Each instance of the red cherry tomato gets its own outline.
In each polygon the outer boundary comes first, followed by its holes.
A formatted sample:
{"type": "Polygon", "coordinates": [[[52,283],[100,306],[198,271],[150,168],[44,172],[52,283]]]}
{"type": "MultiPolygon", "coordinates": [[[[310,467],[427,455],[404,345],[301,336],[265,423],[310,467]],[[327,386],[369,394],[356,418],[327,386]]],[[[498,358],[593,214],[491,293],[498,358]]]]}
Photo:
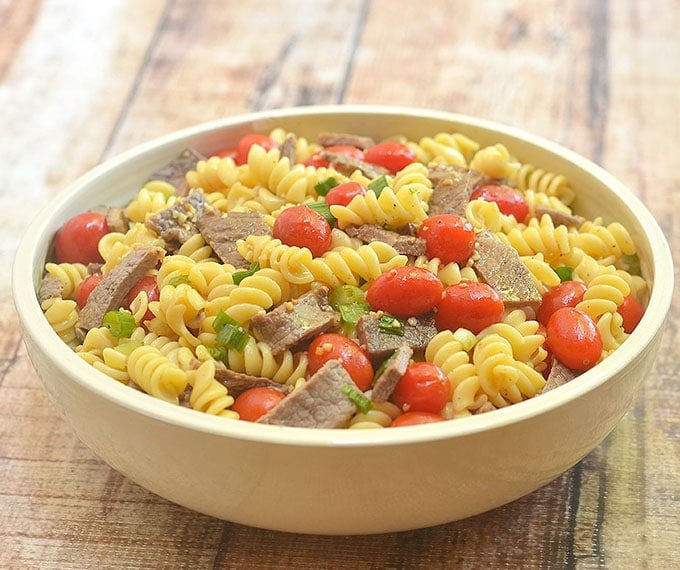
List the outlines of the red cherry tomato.
{"type": "Polygon", "coordinates": [[[426,241],[426,255],[431,258],[436,257],[443,263],[455,262],[461,264],[466,262],[475,250],[475,233],[472,224],[466,219],[455,214],[439,214],[426,218],[419,227],[418,236],[426,241]]]}
{"type": "Polygon", "coordinates": [[[449,379],[440,367],[428,362],[417,362],[408,366],[405,373],[398,382],[391,396],[392,401],[405,412],[427,412],[435,414],[440,412],[449,399],[451,392],[451,384],[449,379]]]}
{"type": "Polygon", "coordinates": [[[357,182],[353,181],[349,181],[338,185],[330,189],[325,198],[328,205],[336,205],[347,206],[356,195],[365,195],[367,190],[364,186],[357,182]]]}
{"type": "Polygon", "coordinates": [[[222,158],[230,158],[235,161],[237,157],[237,148],[226,148],[217,151],[212,155],[222,158]]]}
{"type": "Polygon", "coordinates": [[[603,343],[598,329],[592,318],[584,312],[572,307],[563,307],[556,310],[550,318],[546,326],[547,341],[554,355],[566,366],[572,369],[584,371],[593,367],[599,359],[602,353],[603,343]]]}
{"type": "Polygon", "coordinates": [[[329,249],[332,241],[331,228],[325,217],[307,206],[300,205],[287,208],[281,212],[276,219],[273,228],[273,236],[288,246],[307,247],[315,257],[319,257],[329,249]]]}
{"type": "Polygon", "coordinates": [[[631,333],[636,327],[640,321],[644,313],[644,309],[641,303],[632,295],[628,295],[624,299],[623,303],[618,307],[617,311],[623,318],[623,328],[626,333],[631,333]]]}
{"type": "MultiPolygon", "coordinates": [[[[126,299],[128,308],[141,291],[145,291],[147,295],[149,302],[154,301],[158,301],[160,298],[160,294],[156,277],[152,275],[146,275],[137,282],[129,292],[126,299]]],[[[142,320],[150,320],[154,318],[153,314],[148,308],[142,320]]]]}
{"type": "Polygon", "coordinates": [[[270,387],[255,387],[242,392],[235,400],[231,408],[238,413],[241,420],[254,422],[267,412],[276,406],[279,402],[285,398],[285,394],[276,388],[270,387]]]}
{"type": "Polygon", "coordinates": [[[389,427],[400,427],[425,424],[444,421],[444,419],[441,415],[427,412],[407,412],[395,418],[392,422],[389,427]]]}
{"type": "Polygon", "coordinates": [[[76,302],[79,309],[82,309],[86,304],[90,294],[103,278],[103,275],[99,273],[95,273],[88,276],[80,282],[76,290],[76,302]]]}
{"type": "Polygon", "coordinates": [[[544,325],[547,323],[550,317],[556,310],[562,307],[575,307],[582,299],[587,288],[585,284],[579,281],[570,280],[562,282],[558,285],[553,287],[544,295],[540,306],[537,313],[537,320],[544,325]]]}
{"type": "Polygon", "coordinates": [[[392,269],[381,275],[370,284],[366,294],[366,300],[374,311],[381,310],[398,317],[406,317],[419,315],[432,310],[440,300],[443,289],[443,285],[437,276],[426,268],[411,266],[405,266],[392,269]]]}
{"type": "Polygon", "coordinates": [[[241,165],[247,163],[248,156],[251,146],[256,144],[268,151],[278,146],[276,142],[267,135],[257,134],[249,134],[242,137],[239,141],[236,148],[236,164],[241,165]]]}
{"type": "Polygon", "coordinates": [[[373,381],[374,371],[371,363],[365,351],[353,340],[341,334],[335,333],[327,333],[321,335],[313,340],[308,349],[308,370],[313,374],[327,362],[331,360],[340,360],[343,366],[359,389],[365,391],[369,389],[373,381]]]}
{"type": "Polygon", "coordinates": [[[435,323],[438,330],[448,329],[454,331],[462,327],[467,329],[476,334],[492,324],[500,322],[504,309],[504,304],[499,294],[488,284],[463,280],[457,284],[451,285],[444,290],[435,315],[435,323]]]}
{"type": "Polygon", "coordinates": [[[501,212],[506,215],[513,215],[518,222],[524,222],[529,212],[528,206],[523,196],[517,191],[507,186],[499,184],[490,184],[477,187],[470,196],[470,200],[479,199],[491,202],[495,202],[501,212]]]}
{"type": "Polygon", "coordinates": [[[55,241],[55,254],[59,263],[98,263],[103,261],[98,249],[99,240],[109,231],[108,224],[104,215],[92,212],[78,214],[67,221],[58,232],[55,241]]]}
{"type": "Polygon", "coordinates": [[[312,154],[305,162],[305,166],[312,166],[316,168],[329,168],[329,162],[323,158],[324,152],[347,155],[358,160],[364,160],[364,152],[359,148],[349,145],[335,145],[333,146],[326,147],[312,154]]]}
{"type": "Polygon", "coordinates": [[[404,143],[393,141],[386,141],[374,145],[364,151],[364,161],[381,166],[387,169],[393,174],[395,174],[410,164],[417,160],[415,152],[404,143]]]}

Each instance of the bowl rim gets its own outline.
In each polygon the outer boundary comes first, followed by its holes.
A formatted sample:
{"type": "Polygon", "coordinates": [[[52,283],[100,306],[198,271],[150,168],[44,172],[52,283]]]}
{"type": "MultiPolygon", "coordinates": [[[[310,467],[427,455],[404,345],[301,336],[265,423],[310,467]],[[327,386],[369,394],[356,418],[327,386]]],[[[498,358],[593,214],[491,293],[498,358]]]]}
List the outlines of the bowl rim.
{"type": "Polygon", "coordinates": [[[671,303],[674,276],[672,256],[666,239],[656,220],[637,196],[612,175],[588,159],[551,140],[502,123],[452,112],[397,106],[340,104],[282,108],[235,115],[200,123],[147,141],[102,162],[69,184],[46,204],[28,226],[17,248],[12,269],[12,292],[23,335],[36,344],[40,343],[45,352],[58,357],[51,362],[71,381],[116,405],[165,423],[214,435],[256,442],[300,446],[334,447],[393,446],[456,438],[502,428],[547,413],[582,397],[613,378],[641,354],[662,328],[671,303]],[[264,425],[221,418],[164,402],[113,380],[84,361],[59,338],[44,317],[36,295],[33,279],[34,263],[39,262],[38,252],[58,205],[66,203],[99,177],[122,168],[127,161],[179,141],[234,126],[265,121],[270,123],[278,118],[308,117],[318,115],[401,115],[460,123],[472,127],[495,131],[501,135],[517,138],[540,147],[596,177],[626,202],[646,230],[653,252],[654,281],[647,309],[641,323],[626,341],[626,348],[565,385],[534,398],[488,413],[471,416],[459,421],[448,421],[390,430],[319,429],[264,425]]]}

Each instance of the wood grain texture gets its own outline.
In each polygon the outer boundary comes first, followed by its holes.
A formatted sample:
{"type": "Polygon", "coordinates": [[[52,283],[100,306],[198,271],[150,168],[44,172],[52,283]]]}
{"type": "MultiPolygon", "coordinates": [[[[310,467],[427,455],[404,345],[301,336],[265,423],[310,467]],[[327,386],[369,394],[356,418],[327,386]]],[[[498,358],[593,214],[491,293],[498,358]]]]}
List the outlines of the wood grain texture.
{"type": "Polygon", "coordinates": [[[194,513],[147,492],[106,466],[78,441],[42,389],[21,341],[9,286],[9,270],[18,239],[37,208],[97,162],[151,138],[202,121],[252,110],[322,103],[374,103],[426,107],[470,114],[514,125],[558,141],[608,168],[646,203],[666,233],[677,263],[680,249],[678,152],[680,92],[680,8],[676,0],[636,1],[491,0],[478,2],[390,2],[386,0],[243,2],[164,0],[88,3],[8,1],[0,4],[3,32],[0,42],[0,233],[0,402],[0,568],[482,568],[675,568],[680,540],[680,373],[677,354],[680,296],[675,293],[661,352],[634,405],[615,431],[577,466],[543,488],[511,504],[467,520],[423,530],[369,537],[333,537],[292,535],[245,527],[194,513]]]}

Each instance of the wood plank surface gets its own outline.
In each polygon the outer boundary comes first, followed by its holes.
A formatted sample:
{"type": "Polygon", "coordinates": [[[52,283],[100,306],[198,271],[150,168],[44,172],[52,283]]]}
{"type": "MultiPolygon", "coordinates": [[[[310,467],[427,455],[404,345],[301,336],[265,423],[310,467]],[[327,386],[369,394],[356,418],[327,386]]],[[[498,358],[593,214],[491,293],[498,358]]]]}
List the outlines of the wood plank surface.
{"type": "Polygon", "coordinates": [[[221,2],[217,0],[175,0],[72,2],[7,0],[0,4],[0,161],[0,402],[0,568],[680,568],[680,401],[678,356],[680,297],[675,291],[662,349],[629,414],[603,444],[555,481],[518,501],[470,519],[423,530],[366,537],[329,537],[285,534],[241,526],[194,513],[147,492],[108,467],[79,442],[42,389],[22,343],[10,292],[10,268],[18,241],[37,208],[96,163],[151,138],[200,122],[252,110],[326,103],[371,103],[431,108],[470,114],[514,125],[560,142],[606,167],[638,195],[661,223],[678,263],[680,247],[680,175],[676,164],[680,138],[680,6],[676,0],[607,0],[563,2],[552,0],[389,2],[385,0],[306,0],[221,2]]]}

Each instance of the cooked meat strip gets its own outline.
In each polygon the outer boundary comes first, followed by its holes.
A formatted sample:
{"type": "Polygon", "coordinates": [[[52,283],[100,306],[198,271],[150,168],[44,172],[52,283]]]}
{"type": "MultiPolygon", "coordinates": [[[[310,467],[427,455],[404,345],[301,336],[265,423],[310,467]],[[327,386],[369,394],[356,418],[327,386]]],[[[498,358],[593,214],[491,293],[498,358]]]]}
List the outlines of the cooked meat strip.
{"type": "Polygon", "coordinates": [[[473,256],[473,267],[482,280],[487,283],[498,292],[507,308],[527,306],[537,309],[541,302],[542,296],[534,284],[531,274],[520,258],[516,250],[509,245],[502,242],[491,233],[485,230],[476,234],[475,252],[473,256]]]}
{"type": "Polygon", "coordinates": [[[581,225],[585,222],[585,218],[578,215],[570,214],[558,211],[547,207],[537,206],[535,209],[535,216],[540,219],[545,214],[549,215],[555,225],[564,225],[568,227],[577,227],[581,225]]]}
{"type": "Polygon", "coordinates": [[[321,157],[327,161],[338,171],[349,176],[356,170],[360,170],[365,176],[372,179],[377,178],[383,175],[389,174],[388,170],[380,166],[366,162],[345,154],[329,152],[324,152],[321,157]]]}
{"type": "Polygon", "coordinates": [[[577,377],[580,373],[579,371],[571,369],[567,367],[555,357],[552,358],[551,366],[546,383],[540,393],[544,393],[567,383],[577,377]]]}
{"type": "Polygon", "coordinates": [[[268,343],[274,355],[278,354],[290,348],[327,330],[337,327],[340,319],[339,315],[330,305],[328,301],[329,288],[320,285],[297,299],[283,303],[268,313],[256,315],[249,320],[256,339],[268,343]]]}
{"type": "Polygon", "coordinates": [[[378,312],[372,312],[359,318],[356,327],[357,336],[360,344],[367,352],[373,361],[382,361],[406,343],[415,351],[424,350],[429,342],[437,333],[432,314],[423,315],[418,317],[411,317],[405,320],[403,336],[384,332],[378,327],[382,313],[378,312]]]}
{"type": "Polygon", "coordinates": [[[226,368],[216,368],[215,373],[215,379],[227,388],[230,395],[235,397],[249,389],[257,387],[272,387],[285,393],[289,393],[292,387],[286,384],[281,384],[265,377],[254,376],[243,373],[236,372],[226,368]]]}
{"type": "Polygon", "coordinates": [[[384,371],[377,379],[371,393],[371,400],[375,402],[383,402],[388,400],[397,384],[406,371],[413,353],[413,349],[407,344],[402,344],[390,358],[384,371]]]}
{"type": "Polygon", "coordinates": [[[296,151],[297,137],[293,134],[289,134],[284,141],[280,147],[280,158],[287,157],[291,166],[295,164],[296,160],[296,151]]]}
{"type": "Polygon", "coordinates": [[[52,275],[47,274],[41,281],[38,291],[38,299],[41,304],[45,301],[50,299],[61,298],[63,293],[64,288],[60,279],[52,275]]]}
{"type": "Polygon", "coordinates": [[[156,232],[164,241],[170,250],[176,249],[182,244],[199,232],[195,223],[205,212],[209,206],[202,191],[193,189],[187,196],[179,199],[171,206],[150,217],[145,223],[148,228],[156,232]]]}
{"type": "Polygon", "coordinates": [[[144,246],[130,252],[108,273],[103,278],[90,294],[86,304],[80,312],[78,320],[78,330],[84,335],[89,329],[101,326],[103,318],[106,312],[119,309],[122,305],[126,296],[133,286],[150,270],[155,267],[164,255],[163,249],[151,246],[144,246]]]}
{"type": "Polygon", "coordinates": [[[411,235],[406,235],[393,231],[385,229],[377,225],[365,224],[358,226],[350,226],[345,228],[345,232],[352,237],[356,237],[365,243],[369,243],[375,241],[381,241],[386,243],[391,246],[400,254],[415,256],[425,255],[426,251],[426,243],[424,239],[411,235]]]}
{"type": "Polygon", "coordinates": [[[429,176],[435,185],[429,201],[429,208],[428,212],[430,216],[438,214],[454,213],[464,217],[467,204],[474,189],[486,179],[485,175],[477,171],[451,165],[439,165],[429,169],[429,176]]]}
{"type": "Polygon", "coordinates": [[[331,360],[326,363],[302,386],[291,393],[268,412],[258,419],[257,423],[298,427],[315,428],[344,428],[356,411],[356,406],[342,390],[346,385],[358,391],[358,389],[339,360],[331,360]]]}
{"type": "Polygon", "coordinates": [[[113,232],[126,233],[129,229],[129,220],[123,208],[115,207],[108,207],[104,214],[106,218],[109,230],[109,231],[113,232]]]}
{"type": "Polygon", "coordinates": [[[197,163],[201,160],[206,160],[206,157],[197,151],[189,148],[184,150],[175,158],[167,164],[156,171],[150,176],[149,180],[159,180],[167,182],[174,186],[178,196],[185,196],[189,191],[189,187],[186,181],[186,173],[191,170],[195,169],[197,163]]]}
{"type": "Polygon", "coordinates": [[[196,222],[197,227],[203,237],[223,263],[239,268],[248,267],[250,263],[245,260],[237,250],[236,242],[240,239],[244,239],[250,235],[269,235],[271,230],[260,213],[255,211],[243,212],[232,212],[222,215],[217,212],[211,211],[201,216],[196,222]]]}
{"type": "Polygon", "coordinates": [[[325,132],[319,134],[317,138],[317,143],[323,147],[338,146],[353,146],[362,150],[369,148],[375,144],[374,140],[370,137],[344,133],[325,132]]]}

